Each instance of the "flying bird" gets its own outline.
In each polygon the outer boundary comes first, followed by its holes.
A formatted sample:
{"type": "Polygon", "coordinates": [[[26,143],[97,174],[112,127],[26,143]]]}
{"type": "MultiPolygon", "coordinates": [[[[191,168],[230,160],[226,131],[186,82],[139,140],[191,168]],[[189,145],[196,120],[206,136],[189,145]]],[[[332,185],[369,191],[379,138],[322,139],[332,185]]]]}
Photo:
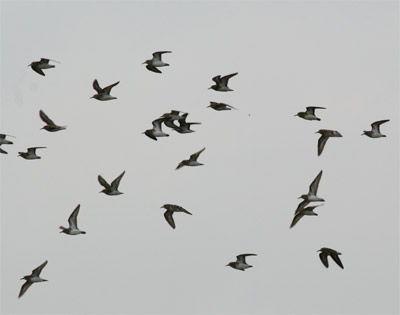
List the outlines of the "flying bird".
{"type": "Polygon", "coordinates": [[[33,62],[29,65],[34,71],[43,76],[45,76],[45,73],[41,70],[46,69],[54,68],[56,66],[54,65],[49,64],[49,61],[51,61],[59,63],[59,62],[54,60],[43,58],[41,58],[40,61],[35,61],[33,62]]]}
{"type": "Polygon", "coordinates": [[[147,64],[146,68],[150,71],[158,73],[163,73],[157,68],[160,67],[169,66],[169,64],[162,61],[162,55],[166,53],[173,53],[170,51],[160,51],[152,53],[153,57],[154,58],[145,61],[143,64],[147,64]]]}
{"type": "Polygon", "coordinates": [[[27,275],[20,279],[22,280],[26,280],[26,282],[22,285],[18,298],[20,298],[27,290],[33,283],[48,281],[49,280],[42,279],[40,276],[40,274],[43,268],[47,265],[48,261],[46,260],[45,262],[38,267],[32,271],[31,275],[27,275]]]}
{"type": "Polygon", "coordinates": [[[172,130],[174,130],[179,133],[184,134],[191,133],[195,131],[189,128],[193,125],[202,124],[198,122],[186,122],[186,119],[188,115],[187,113],[186,113],[182,115],[180,119],[178,119],[179,124],[180,125],[172,130]]]}
{"type": "Polygon", "coordinates": [[[86,234],[86,232],[84,231],[79,230],[77,223],[77,217],[79,213],[80,208],[80,204],[78,204],[78,205],[73,211],[68,219],[69,227],[70,228],[67,228],[62,226],[58,227],[62,230],[60,233],[64,233],[70,235],[86,234]]]}
{"type": "Polygon", "coordinates": [[[175,229],[175,223],[173,217],[173,213],[176,212],[183,212],[187,214],[192,215],[191,213],[182,207],[177,205],[169,204],[165,204],[160,208],[164,208],[166,209],[166,213],[165,211],[164,216],[166,220],[173,229],[175,229]]]}
{"type": "Polygon", "coordinates": [[[344,267],[339,257],[340,253],[335,250],[328,248],[322,248],[316,252],[320,252],[319,256],[321,261],[326,268],[330,267],[329,266],[328,261],[328,256],[330,256],[336,263],[340,268],[344,269],[344,267]]]}
{"type": "Polygon", "coordinates": [[[386,135],[381,134],[380,129],[380,125],[389,121],[391,120],[387,119],[385,120],[383,120],[377,121],[371,124],[372,129],[370,130],[372,131],[364,131],[362,135],[365,135],[371,138],[375,138],[386,137],[386,135]]]}
{"type": "Polygon", "coordinates": [[[315,133],[317,133],[321,134],[321,136],[318,141],[318,156],[320,156],[321,155],[325,145],[327,141],[330,137],[342,137],[342,135],[337,131],[332,130],[320,129],[320,130],[315,133]]]}
{"type": "Polygon", "coordinates": [[[105,188],[99,193],[104,193],[111,196],[123,194],[122,192],[118,191],[118,188],[121,180],[125,173],[125,171],[124,171],[109,185],[107,182],[101,175],[98,175],[98,179],[99,183],[105,188]]]}
{"type": "Polygon", "coordinates": [[[208,106],[217,111],[222,111],[234,109],[237,109],[232,106],[224,103],[210,102],[210,105],[208,106]]]}
{"type": "Polygon", "coordinates": [[[41,159],[41,157],[37,155],[36,154],[36,149],[40,149],[45,148],[47,147],[31,147],[27,149],[27,152],[18,152],[19,156],[20,156],[25,159],[31,160],[36,159],[41,159]]]}
{"type": "Polygon", "coordinates": [[[317,206],[312,206],[296,210],[295,216],[294,217],[290,226],[290,228],[294,227],[299,220],[305,215],[310,216],[318,216],[318,214],[313,211],[316,207],[320,206],[322,205],[315,205],[317,206]]]}
{"type": "Polygon", "coordinates": [[[100,87],[98,82],[96,78],[93,82],[93,88],[98,92],[90,98],[94,98],[101,101],[105,101],[109,100],[118,99],[115,97],[110,95],[111,90],[112,88],[120,83],[120,81],[119,81],[104,88],[102,88],[100,87]]]}
{"type": "Polygon", "coordinates": [[[198,162],[197,160],[200,155],[205,149],[206,148],[204,148],[199,151],[191,155],[189,159],[188,160],[184,160],[180,162],[176,168],[176,170],[181,168],[184,166],[199,166],[204,164],[198,162]]]}
{"type": "Polygon", "coordinates": [[[237,260],[235,262],[231,262],[225,266],[229,266],[235,269],[241,270],[244,271],[249,268],[254,267],[252,266],[247,264],[245,260],[246,257],[249,256],[257,256],[257,254],[243,254],[236,256],[237,260]]]}
{"type": "Polygon", "coordinates": [[[45,111],[40,110],[39,113],[40,117],[46,124],[45,126],[40,129],[44,129],[50,132],[54,132],[67,129],[66,128],[66,126],[59,126],[54,123],[44,112],[45,111]]]}
{"type": "Polygon", "coordinates": [[[323,172],[322,169],[310,185],[308,194],[304,194],[299,197],[299,199],[304,199],[298,206],[296,210],[295,214],[297,214],[306,206],[311,202],[317,201],[322,202],[326,201],[324,199],[317,196],[317,192],[320,180],[323,172]]]}
{"type": "Polygon", "coordinates": [[[146,130],[143,134],[156,141],[157,141],[157,137],[167,137],[170,135],[162,131],[162,127],[161,124],[167,119],[163,117],[157,119],[152,122],[153,128],[151,129],[146,130]]]}
{"type": "Polygon", "coordinates": [[[161,118],[164,118],[164,121],[163,121],[165,125],[166,126],[172,129],[179,129],[179,126],[175,125],[173,121],[178,120],[184,118],[183,114],[187,114],[187,113],[175,110],[171,110],[171,112],[170,113],[166,113],[161,116],[161,118]]]}
{"type": "Polygon", "coordinates": [[[315,109],[327,109],[323,107],[312,106],[308,106],[310,107],[306,107],[306,111],[304,112],[299,112],[294,116],[298,116],[306,120],[311,120],[309,121],[315,120],[320,121],[321,119],[317,117],[316,117],[315,113],[315,109]]]}
{"type": "Polygon", "coordinates": [[[228,80],[239,73],[234,73],[232,74],[221,77],[221,75],[216,76],[211,79],[217,84],[211,86],[209,89],[212,89],[218,91],[225,92],[230,91],[234,91],[228,87],[228,80]]]}

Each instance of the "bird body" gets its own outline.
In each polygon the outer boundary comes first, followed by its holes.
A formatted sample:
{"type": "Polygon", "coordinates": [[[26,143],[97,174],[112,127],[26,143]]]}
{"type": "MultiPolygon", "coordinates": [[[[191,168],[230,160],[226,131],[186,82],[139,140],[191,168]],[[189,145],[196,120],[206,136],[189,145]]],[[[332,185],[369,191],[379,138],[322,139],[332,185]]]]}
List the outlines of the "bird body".
{"type": "Polygon", "coordinates": [[[123,171],[111,184],[111,185],[100,175],[98,175],[98,179],[99,183],[105,188],[99,193],[104,193],[110,196],[114,196],[118,195],[123,194],[122,192],[118,191],[118,188],[121,180],[125,173],[125,171],[123,171]]]}
{"type": "Polygon", "coordinates": [[[233,90],[228,87],[228,80],[239,73],[232,73],[232,74],[221,77],[221,75],[216,76],[211,79],[216,83],[209,88],[209,89],[213,89],[213,90],[222,92],[233,91],[233,90]]]}
{"type": "Polygon", "coordinates": [[[40,110],[39,113],[40,117],[46,124],[45,126],[40,129],[44,129],[50,132],[54,132],[67,129],[66,128],[66,126],[59,126],[54,123],[44,112],[45,111],[40,110]]]}
{"type": "Polygon", "coordinates": [[[210,105],[207,107],[210,107],[217,111],[222,111],[234,109],[237,109],[232,106],[224,103],[210,102],[210,105]]]}
{"type": "Polygon", "coordinates": [[[80,207],[79,203],[78,205],[71,214],[68,220],[69,224],[69,226],[70,227],[66,228],[62,226],[58,227],[62,230],[60,233],[64,233],[69,235],[73,235],[86,234],[86,232],[84,231],[79,230],[77,223],[77,217],[79,213],[80,207]]]}
{"type": "Polygon", "coordinates": [[[162,61],[162,54],[169,53],[171,53],[171,51],[160,51],[152,53],[153,57],[154,58],[145,61],[143,64],[147,64],[146,67],[148,70],[157,73],[163,73],[157,68],[160,67],[169,66],[169,64],[162,61]]]}
{"type": "Polygon", "coordinates": [[[31,275],[24,276],[21,280],[26,280],[26,282],[22,285],[18,298],[20,298],[27,290],[33,283],[49,281],[40,277],[40,274],[43,268],[47,265],[48,261],[46,260],[45,262],[38,267],[32,271],[31,275]]]}
{"type": "Polygon", "coordinates": [[[248,264],[247,265],[245,258],[248,256],[258,256],[255,254],[242,254],[237,256],[237,260],[234,262],[230,262],[230,263],[226,265],[238,270],[244,271],[249,268],[254,267],[248,264]]]}
{"type": "Polygon", "coordinates": [[[36,149],[47,148],[45,147],[31,147],[27,149],[27,152],[18,152],[19,156],[20,156],[25,159],[30,160],[37,159],[41,159],[41,157],[37,155],[36,154],[36,149]]]}
{"type": "Polygon", "coordinates": [[[49,64],[49,61],[52,61],[57,62],[57,61],[44,58],[41,58],[40,61],[35,61],[33,62],[29,65],[34,71],[43,76],[45,76],[45,73],[41,70],[53,68],[56,66],[54,65],[49,64]]]}
{"type": "Polygon", "coordinates": [[[329,266],[328,260],[328,256],[330,256],[336,263],[340,268],[344,269],[344,267],[339,257],[340,254],[341,256],[341,253],[329,248],[325,248],[325,247],[317,251],[320,252],[319,256],[321,261],[326,268],[330,267],[329,266]]]}
{"type": "Polygon", "coordinates": [[[98,82],[96,78],[93,82],[93,88],[98,92],[90,98],[94,98],[101,101],[106,101],[110,100],[117,99],[116,97],[110,95],[111,90],[114,86],[118,85],[120,81],[119,81],[104,88],[102,88],[100,87],[98,82]]]}
{"type": "Polygon", "coordinates": [[[188,160],[184,160],[180,162],[176,168],[177,169],[179,169],[183,167],[184,166],[199,166],[204,164],[198,162],[197,160],[200,155],[205,149],[206,148],[204,148],[199,151],[191,155],[189,159],[188,160]]]}
{"type": "Polygon", "coordinates": [[[161,124],[167,119],[164,117],[162,117],[157,119],[152,122],[153,128],[151,129],[149,129],[144,132],[143,133],[150,138],[156,141],[157,141],[157,137],[167,137],[170,135],[162,131],[162,127],[161,124]]]}
{"type": "Polygon", "coordinates": [[[310,107],[306,107],[306,111],[304,112],[300,112],[295,115],[296,116],[298,116],[306,120],[311,120],[309,121],[315,120],[320,121],[321,119],[316,116],[315,113],[315,109],[327,109],[323,107],[312,106],[308,106],[310,107]]]}
{"type": "Polygon", "coordinates": [[[371,124],[371,131],[363,131],[365,132],[361,135],[365,135],[371,138],[377,138],[386,137],[386,135],[381,134],[380,129],[380,125],[389,121],[391,120],[387,119],[385,120],[383,120],[377,121],[371,124]]]}
{"type": "Polygon", "coordinates": [[[173,229],[175,229],[175,223],[173,217],[173,213],[176,212],[183,212],[187,214],[192,215],[191,213],[182,207],[177,205],[171,204],[165,204],[160,208],[164,208],[166,209],[166,213],[165,211],[164,216],[166,220],[173,229]]]}

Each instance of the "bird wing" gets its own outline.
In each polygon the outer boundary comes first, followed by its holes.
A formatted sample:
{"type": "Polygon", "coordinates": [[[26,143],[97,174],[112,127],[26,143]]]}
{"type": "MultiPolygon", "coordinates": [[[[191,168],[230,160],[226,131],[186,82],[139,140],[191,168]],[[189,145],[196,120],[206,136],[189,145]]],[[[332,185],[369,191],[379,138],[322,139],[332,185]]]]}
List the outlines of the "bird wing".
{"type": "Polygon", "coordinates": [[[68,220],[70,228],[77,229],[78,229],[77,222],[77,217],[79,213],[80,208],[80,204],[78,204],[78,205],[71,214],[68,220]]]}
{"type": "Polygon", "coordinates": [[[153,55],[153,59],[160,61],[161,61],[162,57],[162,54],[167,53],[171,53],[171,51],[157,51],[159,52],[155,52],[151,55],[153,55]]]}
{"type": "Polygon", "coordinates": [[[150,71],[157,73],[162,73],[159,69],[149,64],[145,66],[147,67],[146,68],[150,71]]]}
{"type": "Polygon", "coordinates": [[[301,212],[310,202],[306,200],[304,200],[300,203],[299,204],[295,212],[295,215],[301,212]]]}
{"type": "Polygon", "coordinates": [[[111,184],[111,187],[115,189],[118,189],[118,187],[123,176],[124,176],[125,172],[124,170],[111,184]]]}
{"type": "Polygon", "coordinates": [[[38,277],[40,274],[43,268],[47,265],[48,261],[47,260],[38,267],[32,271],[32,276],[38,277]]]}
{"type": "Polygon", "coordinates": [[[329,265],[326,253],[322,252],[319,255],[320,259],[326,268],[330,267],[329,266],[329,265]]]}
{"type": "Polygon", "coordinates": [[[175,224],[172,214],[173,216],[173,212],[167,210],[164,214],[164,216],[166,220],[173,229],[175,229],[175,224]]]}
{"type": "Polygon", "coordinates": [[[158,131],[162,131],[161,123],[165,121],[165,119],[166,118],[162,117],[157,119],[153,121],[152,122],[153,128],[158,131]]]}
{"type": "Polygon", "coordinates": [[[99,86],[99,84],[97,80],[96,78],[93,82],[93,88],[99,93],[100,93],[104,90],[99,86]]]}
{"type": "Polygon", "coordinates": [[[36,154],[36,149],[45,148],[47,147],[31,147],[27,149],[28,151],[28,153],[36,154]]]}
{"type": "Polygon", "coordinates": [[[100,175],[98,175],[98,181],[101,185],[107,189],[110,189],[111,187],[104,178],[100,175]]]}
{"type": "Polygon", "coordinates": [[[0,148],[0,153],[7,154],[8,154],[6,151],[0,148]]]}
{"type": "Polygon", "coordinates": [[[336,263],[337,265],[343,269],[344,269],[344,267],[339,257],[339,254],[337,253],[331,253],[332,260],[333,259],[336,263]]]}
{"type": "Polygon", "coordinates": [[[294,217],[290,226],[290,228],[291,228],[296,225],[296,224],[304,215],[304,211],[298,211],[300,212],[296,213],[294,217]]]}
{"type": "Polygon", "coordinates": [[[48,125],[56,126],[56,124],[43,112],[45,111],[40,110],[39,114],[41,119],[48,125]]]}
{"type": "Polygon", "coordinates": [[[41,64],[48,64],[50,60],[50,59],[45,58],[41,58],[40,61],[41,64]]]}
{"type": "Polygon", "coordinates": [[[212,78],[212,80],[217,84],[219,84],[221,81],[221,75],[219,75],[212,78]]]}
{"type": "Polygon", "coordinates": [[[309,194],[313,195],[317,195],[317,192],[320,180],[322,176],[323,171],[321,170],[318,174],[314,180],[311,184],[309,188],[309,194]]]}
{"type": "Polygon", "coordinates": [[[183,167],[184,165],[185,167],[185,161],[187,160],[184,160],[180,162],[176,168],[176,170],[177,170],[183,167]]]}
{"type": "Polygon", "coordinates": [[[33,64],[35,65],[31,65],[32,70],[33,70],[39,74],[43,76],[45,76],[45,73],[41,70],[43,69],[38,68],[38,64],[33,64]]]}
{"type": "Polygon", "coordinates": [[[151,130],[148,130],[144,132],[145,135],[152,139],[156,141],[158,141],[156,137],[151,133],[151,130]]]}
{"type": "Polygon", "coordinates": [[[320,156],[321,155],[325,145],[329,137],[327,136],[321,135],[321,136],[318,141],[318,156],[320,156]]]}
{"type": "Polygon", "coordinates": [[[238,255],[237,258],[237,262],[243,263],[246,264],[245,257],[250,256],[258,256],[255,254],[240,254],[242,255],[238,255]]]}
{"type": "Polygon", "coordinates": [[[199,151],[195,153],[190,156],[190,160],[195,161],[196,161],[199,156],[205,149],[205,147],[199,151]]]}
{"type": "Polygon", "coordinates": [[[229,75],[227,75],[221,78],[221,83],[226,86],[227,86],[229,79],[238,74],[239,73],[233,73],[229,75]]]}
{"type": "Polygon", "coordinates": [[[192,215],[191,213],[182,207],[177,205],[174,205],[174,207],[178,210],[174,210],[177,211],[187,213],[187,214],[192,215]]]}
{"type": "Polygon", "coordinates": [[[19,298],[23,295],[32,284],[32,282],[30,281],[26,281],[22,286],[19,294],[18,297],[19,298]]]}
{"type": "Polygon", "coordinates": [[[371,124],[372,129],[375,130],[380,133],[380,125],[389,121],[391,120],[386,119],[388,120],[383,120],[377,121],[371,124]]]}
{"type": "Polygon", "coordinates": [[[106,94],[110,95],[111,90],[112,88],[120,83],[120,81],[117,82],[112,84],[104,88],[103,90],[106,94]]]}
{"type": "Polygon", "coordinates": [[[327,109],[323,107],[312,106],[308,106],[310,107],[306,107],[306,112],[310,114],[315,115],[315,109],[327,109]]]}

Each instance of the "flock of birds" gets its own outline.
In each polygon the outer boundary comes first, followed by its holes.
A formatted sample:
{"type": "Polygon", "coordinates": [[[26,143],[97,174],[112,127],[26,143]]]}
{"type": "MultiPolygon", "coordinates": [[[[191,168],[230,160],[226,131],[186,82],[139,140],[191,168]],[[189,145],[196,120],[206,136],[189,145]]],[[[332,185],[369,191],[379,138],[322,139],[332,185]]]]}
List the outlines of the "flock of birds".
{"type": "MultiPolygon", "coordinates": [[[[162,124],[176,132],[184,134],[195,132],[190,127],[200,122],[186,122],[188,113],[175,110],[171,111],[152,121],[153,128],[147,130],[142,133],[156,141],[160,137],[170,136],[162,130],[162,124]]],[[[301,195],[298,199],[303,199],[299,204],[295,212],[290,228],[294,227],[304,216],[317,216],[313,209],[322,205],[308,206],[311,202],[324,202],[325,200],[317,196],[317,191],[323,173],[322,169],[311,184],[308,193],[301,195]]],[[[20,290],[18,297],[22,296],[33,283],[48,281],[40,277],[41,272],[47,264],[47,260],[32,271],[31,275],[24,276],[21,280],[26,280],[20,290]]],[[[110,196],[116,196],[122,194],[118,189],[125,172],[124,170],[120,175],[109,184],[102,176],[98,174],[98,183],[105,188],[101,192],[110,196]]],[[[69,227],[60,226],[61,232],[70,235],[87,234],[78,228],[77,219],[81,205],[77,205],[68,219],[69,227]]],[[[93,88],[98,92],[91,97],[97,100],[106,102],[117,98],[110,95],[112,88],[119,84],[119,81],[108,86],[101,88],[96,78],[93,83],[93,88]]],[[[320,259],[324,266],[328,269],[328,255],[340,268],[344,268],[339,256],[342,253],[330,248],[324,247],[318,250],[320,259]]],[[[159,51],[152,54],[154,58],[144,61],[148,70],[157,73],[162,73],[158,68],[170,65],[162,61],[162,55],[172,51],[159,51]]],[[[228,87],[228,81],[239,73],[233,73],[225,76],[218,75],[212,78],[215,84],[208,88],[221,92],[234,91],[228,87]]],[[[189,211],[178,205],[170,204],[165,204],[161,207],[166,210],[164,214],[165,219],[172,228],[176,227],[173,215],[176,211],[192,215],[189,211]]],[[[318,157],[322,154],[327,141],[330,137],[343,137],[340,133],[334,130],[321,129],[317,132],[321,135],[318,141],[318,157]]],[[[39,116],[46,125],[42,128],[49,132],[55,132],[66,130],[66,126],[59,126],[40,109],[39,116]]],[[[226,265],[238,270],[244,271],[252,266],[246,263],[246,256],[256,256],[256,254],[241,254],[236,256],[236,261],[231,262],[226,265]]],[[[373,138],[387,137],[380,130],[380,125],[389,121],[389,119],[372,122],[370,131],[365,131],[361,134],[373,138]]],[[[34,61],[29,66],[40,75],[45,76],[43,70],[56,67],[48,62],[55,60],[42,58],[38,61],[34,61]]],[[[181,161],[176,168],[177,170],[185,166],[199,166],[204,164],[197,161],[200,155],[205,149],[204,148],[188,157],[189,159],[181,161]]],[[[300,112],[294,115],[309,121],[321,121],[315,114],[315,109],[327,109],[323,107],[309,106],[305,112],[300,112]]],[[[41,159],[36,153],[36,149],[43,149],[47,147],[29,147],[26,152],[18,152],[21,157],[28,160],[41,159]]],[[[231,110],[236,108],[224,103],[210,102],[209,107],[217,111],[231,110]]],[[[6,134],[0,134],[0,146],[14,144],[5,137],[14,137],[6,134]]],[[[0,149],[0,153],[7,154],[6,150],[0,149]]]]}

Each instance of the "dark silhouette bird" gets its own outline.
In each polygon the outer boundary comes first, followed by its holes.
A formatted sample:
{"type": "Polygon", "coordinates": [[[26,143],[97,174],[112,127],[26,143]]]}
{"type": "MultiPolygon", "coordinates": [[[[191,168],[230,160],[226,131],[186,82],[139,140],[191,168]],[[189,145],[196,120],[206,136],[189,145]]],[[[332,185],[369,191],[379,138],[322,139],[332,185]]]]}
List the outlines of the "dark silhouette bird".
{"type": "Polygon", "coordinates": [[[167,119],[163,117],[157,119],[152,122],[153,128],[151,129],[146,130],[143,134],[156,141],[157,141],[157,137],[167,137],[170,135],[162,131],[162,126],[161,124],[167,119]]]}
{"type": "Polygon", "coordinates": [[[380,125],[389,121],[391,120],[387,119],[385,120],[383,120],[377,121],[371,124],[371,131],[364,131],[362,135],[365,135],[371,138],[375,138],[386,137],[386,135],[381,134],[380,129],[380,125]]]}
{"type": "Polygon", "coordinates": [[[189,114],[185,113],[178,120],[179,124],[180,125],[172,130],[174,130],[179,133],[184,134],[191,133],[195,131],[189,128],[193,125],[202,124],[198,122],[186,122],[186,119],[188,115],[189,114]]]}
{"type": "Polygon", "coordinates": [[[216,76],[211,79],[215,82],[215,85],[213,85],[208,89],[212,89],[218,91],[225,92],[230,91],[234,91],[228,87],[228,80],[239,73],[234,73],[232,74],[221,77],[221,75],[216,76]]]}
{"type": "Polygon", "coordinates": [[[317,133],[322,134],[318,141],[318,156],[320,156],[321,155],[325,145],[327,141],[330,137],[342,137],[342,136],[338,131],[322,129],[316,132],[317,133]]]}
{"type": "Polygon", "coordinates": [[[80,204],[78,204],[78,205],[73,211],[70,216],[68,220],[69,226],[68,228],[62,226],[58,227],[62,230],[60,233],[64,233],[70,235],[86,234],[86,232],[84,231],[79,230],[77,223],[77,217],[79,213],[80,208],[80,204]]]}
{"type": "Polygon", "coordinates": [[[316,207],[320,206],[322,205],[315,205],[317,206],[312,206],[296,210],[295,216],[294,217],[290,226],[290,228],[294,227],[299,220],[305,215],[310,216],[318,216],[318,214],[313,211],[316,207]]]}
{"type": "Polygon", "coordinates": [[[321,261],[326,268],[330,267],[329,266],[328,261],[328,256],[332,256],[331,257],[336,263],[340,268],[344,269],[343,265],[339,257],[340,253],[335,250],[329,248],[325,248],[325,247],[317,251],[318,252],[320,252],[319,256],[321,261]]]}
{"type": "Polygon", "coordinates": [[[166,213],[165,211],[164,216],[166,220],[173,229],[175,229],[175,223],[173,217],[173,213],[176,212],[183,212],[187,214],[192,215],[191,213],[182,207],[177,205],[169,204],[165,204],[160,208],[164,208],[166,209],[166,213]]]}
{"type": "Polygon", "coordinates": [[[41,58],[40,61],[35,61],[33,62],[29,65],[34,71],[43,76],[45,76],[45,73],[41,70],[53,68],[56,66],[54,65],[49,64],[49,61],[51,61],[59,63],[59,62],[54,60],[43,58],[41,58]]]}
{"type": "Polygon", "coordinates": [[[310,185],[308,194],[304,194],[299,197],[299,199],[304,199],[298,206],[296,210],[295,214],[299,213],[303,208],[311,202],[317,201],[322,202],[326,201],[324,199],[317,196],[317,192],[320,180],[323,172],[322,169],[310,185]]]}
{"type": "Polygon", "coordinates": [[[36,154],[36,149],[47,148],[45,147],[31,147],[27,149],[27,152],[18,152],[19,156],[20,156],[25,159],[31,160],[36,159],[41,159],[41,157],[37,155],[36,154]]]}
{"type": "Polygon", "coordinates": [[[153,57],[154,58],[145,61],[143,64],[147,64],[146,67],[148,70],[157,73],[163,73],[157,68],[160,67],[169,66],[169,64],[162,61],[162,54],[169,53],[173,53],[170,51],[160,51],[152,53],[153,57]]]}
{"type": "Polygon", "coordinates": [[[40,110],[39,114],[41,119],[47,124],[43,127],[40,129],[44,129],[50,132],[54,132],[67,129],[66,128],[66,126],[59,126],[54,123],[44,112],[45,111],[40,110]]]}
{"type": "Polygon", "coordinates": [[[308,106],[310,107],[306,107],[306,111],[304,112],[299,112],[294,116],[298,116],[306,120],[311,120],[309,121],[315,120],[320,121],[321,119],[317,117],[316,117],[315,113],[315,109],[327,109],[323,107],[312,106],[308,106]]]}
{"type": "Polygon", "coordinates": [[[120,81],[119,81],[104,88],[102,88],[100,87],[98,82],[96,78],[93,82],[93,88],[98,92],[90,98],[94,98],[101,101],[105,101],[110,100],[117,99],[117,98],[110,95],[111,90],[112,88],[120,83],[120,81]]]}
{"type": "Polygon", "coordinates": [[[45,262],[38,267],[32,271],[31,275],[27,275],[20,279],[22,280],[26,280],[26,282],[22,285],[18,298],[20,298],[27,290],[33,283],[48,281],[49,280],[42,279],[40,276],[40,274],[43,268],[47,265],[48,261],[46,260],[45,262]]]}
{"type": "Polygon", "coordinates": [[[184,166],[199,166],[204,164],[198,162],[197,160],[200,155],[205,149],[206,148],[204,148],[199,151],[191,155],[189,159],[188,160],[184,160],[180,162],[176,168],[177,169],[179,169],[183,167],[184,166]]]}
{"type": "Polygon", "coordinates": [[[237,260],[235,262],[231,262],[225,266],[229,266],[235,269],[244,271],[249,268],[254,267],[252,266],[247,264],[245,260],[246,257],[249,256],[257,256],[257,254],[243,254],[236,256],[237,260]]]}
{"type": "Polygon", "coordinates": [[[121,180],[125,173],[125,171],[124,171],[113,181],[112,182],[110,186],[105,179],[100,175],[98,175],[98,179],[99,183],[105,188],[99,193],[104,193],[108,195],[113,196],[123,194],[122,192],[118,191],[118,188],[121,180]]]}
{"type": "Polygon", "coordinates": [[[232,106],[224,103],[210,102],[210,105],[208,106],[217,111],[222,111],[234,109],[236,110],[237,109],[232,106]]]}

